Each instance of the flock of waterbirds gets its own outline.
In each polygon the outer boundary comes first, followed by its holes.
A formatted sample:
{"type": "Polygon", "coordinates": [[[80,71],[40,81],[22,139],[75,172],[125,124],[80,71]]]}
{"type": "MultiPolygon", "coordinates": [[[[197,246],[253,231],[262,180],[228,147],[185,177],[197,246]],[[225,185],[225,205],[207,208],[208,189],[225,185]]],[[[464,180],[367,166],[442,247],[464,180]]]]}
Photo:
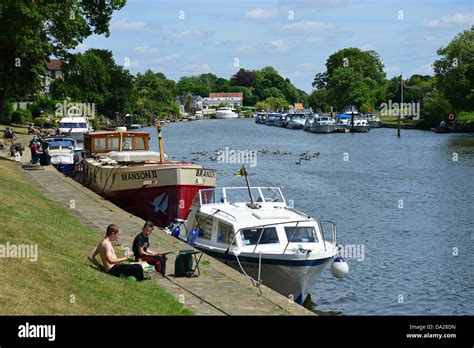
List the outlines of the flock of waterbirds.
{"type": "MultiPolygon", "coordinates": [[[[233,151],[230,147],[225,148],[227,149],[219,148],[213,151],[215,156],[209,156],[208,151],[203,151],[191,152],[191,155],[193,155],[192,161],[197,161],[204,157],[208,157],[209,160],[213,161],[217,161],[220,156],[226,151],[233,151]]],[[[312,153],[308,150],[299,154],[298,159],[294,164],[301,165],[302,161],[309,161],[313,158],[319,159],[320,153],[321,152],[317,151],[312,153]]],[[[255,151],[258,153],[264,155],[274,155],[279,156],[288,155],[292,155],[292,152],[289,151],[271,150],[265,148],[255,151]]],[[[243,151],[241,150],[233,150],[236,151],[243,151]]],[[[187,159],[185,156],[183,159],[187,159]]]]}

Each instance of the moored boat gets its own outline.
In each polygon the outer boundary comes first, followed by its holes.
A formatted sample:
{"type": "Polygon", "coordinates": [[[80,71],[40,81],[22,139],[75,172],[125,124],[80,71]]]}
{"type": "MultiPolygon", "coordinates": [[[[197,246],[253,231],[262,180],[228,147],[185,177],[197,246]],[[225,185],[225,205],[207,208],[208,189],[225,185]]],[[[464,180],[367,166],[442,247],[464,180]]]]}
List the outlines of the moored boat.
{"type": "Polygon", "coordinates": [[[167,226],[176,219],[182,219],[186,217],[190,206],[195,195],[199,189],[216,187],[216,171],[212,169],[207,169],[198,164],[189,162],[170,161],[164,153],[161,137],[161,127],[158,121],[160,152],[149,151],[149,134],[143,132],[113,131],[95,132],[86,134],[84,143],[86,155],[80,180],[84,185],[113,202],[125,210],[144,219],[152,221],[159,226],[167,226]]]}
{"type": "Polygon", "coordinates": [[[215,117],[217,119],[223,119],[238,118],[238,114],[234,112],[233,108],[229,106],[225,107],[219,108],[216,110],[215,117]]]}
{"type": "Polygon", "coordinates": [[[279,188],[275,187],[228,187],[217,189],[204,189],[199,191],[191,207],[188,219],[173,226],[170,232],[177,237],[240,271],[252,279],[254,283],[262,283],[301,304],[313,288],[317,279],[330,260],[338,254],[336,243],[336,226],[332,221],[316,220],[301,212],[289,207],[279,188]],[[333,238],[329,241],[325,241],[323,226],[330,228],[333,238]]]}
{"type": "Polygon", "coordinates": [[[288,123],[286,128],[291,129],[303,129],[306,121],[307,116],[305,114],[301,113],[296,113],[290,115],[288,123]]]}
{"type": "Polygon", "coordinates": [[[328,116],[324,116],[316,114],[308,118],[305,124],[304,130],[315,133],[334,133],[336,130],[336,125],[335,121],[332,117],[328,116]]]}

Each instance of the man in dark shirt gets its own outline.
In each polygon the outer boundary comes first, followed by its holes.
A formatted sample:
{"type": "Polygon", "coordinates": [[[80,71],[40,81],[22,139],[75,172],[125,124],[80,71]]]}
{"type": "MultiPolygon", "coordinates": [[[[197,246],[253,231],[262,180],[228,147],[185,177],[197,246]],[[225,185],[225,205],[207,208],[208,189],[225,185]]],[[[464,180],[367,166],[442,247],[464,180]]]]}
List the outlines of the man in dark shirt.
{"type": "Polygon", "coordinates": [[[164,276],[166,267],[166,261],[167,259],[165,255],[157,253],[150,249],[149,237],[152,232],[154,228],[154,224],[150,221],[147,221],[142,228],[142,232],[137,235],[134,240],[132,248],[136,261],[142,260],[146,262],[151,265],[154,265],[156,271],[164,276]]]}

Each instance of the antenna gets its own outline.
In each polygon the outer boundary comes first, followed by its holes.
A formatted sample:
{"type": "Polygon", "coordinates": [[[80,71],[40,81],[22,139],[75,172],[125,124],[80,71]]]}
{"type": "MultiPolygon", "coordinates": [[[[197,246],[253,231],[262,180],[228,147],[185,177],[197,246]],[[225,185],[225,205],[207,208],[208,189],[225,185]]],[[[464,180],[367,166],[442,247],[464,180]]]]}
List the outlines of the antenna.
{"type": "Polygon", "coordinates": [[[158,137],[158,141],[160,156],[160,164],[163,164],[164,160],[164,147],[162,138],[162,134],[161,123],[159,117],[156,118],[155,124],[157,129],[158,137]]]}

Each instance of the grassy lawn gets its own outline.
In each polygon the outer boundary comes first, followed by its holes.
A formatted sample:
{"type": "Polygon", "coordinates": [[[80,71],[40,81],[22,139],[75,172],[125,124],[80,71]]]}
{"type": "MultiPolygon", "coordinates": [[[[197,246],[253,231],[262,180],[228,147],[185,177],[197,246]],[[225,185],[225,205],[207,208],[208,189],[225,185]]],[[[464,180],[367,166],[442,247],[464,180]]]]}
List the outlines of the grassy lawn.
{"type": "Polygon", "coordinates": [[[158,287],[154,281],[132,282],[105,274],[90,267],[87,258],[88,254],[102,237],[94,230],[84,226],[64,208],[43,196],[23,175],[17,164],[0,158],[0,244],[38,244],[38,261],[33,262],[28,259],[0,258],[0,315],[138,315],[142,314],[155,315],[192,315],[190,311],[182,306],[176,299],[158,287]]]}
{"type": "MultiPolygon", "coordinates": [[[[383,124],[391,124],[396,125],[398,121],[397,122],[398,117],[396,116],[380,116],[380,120],[381,120],[383,124]]],[[[419,120],[410,120],[402,118],[400,124],[405,125],[417,125],[419,122],[419,120]]]]}

